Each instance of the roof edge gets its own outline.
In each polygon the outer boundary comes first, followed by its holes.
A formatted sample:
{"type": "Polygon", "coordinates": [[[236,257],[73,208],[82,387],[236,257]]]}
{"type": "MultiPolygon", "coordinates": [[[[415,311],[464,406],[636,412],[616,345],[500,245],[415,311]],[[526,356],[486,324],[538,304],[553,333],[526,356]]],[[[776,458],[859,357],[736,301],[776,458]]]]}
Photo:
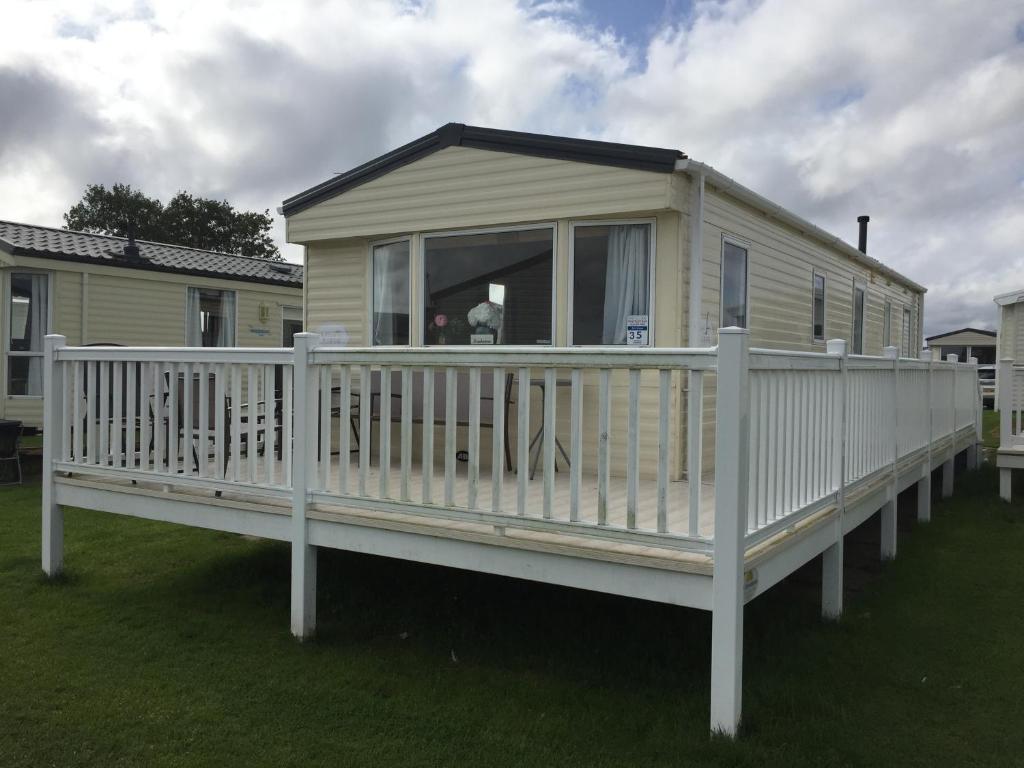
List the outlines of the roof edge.
{"type": "Polygon", "coordinates": [[[662,173],[673,173],[677,161],[687,157],[678,150],[495,129],[448,122],[435,131],[284,200],[279,210],[286,217],[380,177],[440,150],[453,146],[618,167],[662,173]]]}
{"type": "Polygon", "coordinates": [[[947,337],[962,333],[977,333],[996,338],[997,336],[997,331],[986,329],[982,329],[970,327],[967,327],[947,332],[926,337],[925,340],[930,341],[947,337]]]}

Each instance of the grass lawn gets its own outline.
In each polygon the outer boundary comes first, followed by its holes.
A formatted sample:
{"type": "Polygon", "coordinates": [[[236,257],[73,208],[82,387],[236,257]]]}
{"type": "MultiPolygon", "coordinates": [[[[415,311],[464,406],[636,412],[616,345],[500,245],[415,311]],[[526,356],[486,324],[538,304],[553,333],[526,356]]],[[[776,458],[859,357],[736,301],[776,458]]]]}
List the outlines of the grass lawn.
{"type": "Polygon", "coordinates": [[[39,490],[31,486],[0,490],[0,766],[355,765],[817,766],[844,765],[1000,766],[1024,764],[1024,508],[998,502],[993,468],[959,478],[956,498],[934,505],[934,521],[922,527],[903,514],[898,561],[878,564],[875,520],[847,539],[847,617],[834,626],[819,621],[819,572],[816,562],[750,605],[746,614],[745,736],[734,743],[707,737],[710,614],[488,576],[327,551],[320,558],[320,631],[316,641],[300,645],[288,635],[288,546],[73,509],[66,522],[68,576],[55,584],[42,580],[39,569],[39,490]]]}

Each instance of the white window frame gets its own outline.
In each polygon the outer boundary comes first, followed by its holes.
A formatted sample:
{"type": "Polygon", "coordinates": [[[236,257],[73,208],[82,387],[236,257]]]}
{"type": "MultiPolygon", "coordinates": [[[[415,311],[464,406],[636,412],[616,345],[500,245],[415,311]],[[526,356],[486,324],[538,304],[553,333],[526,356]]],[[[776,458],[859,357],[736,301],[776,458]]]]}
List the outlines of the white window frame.
{"type": "Polygon", "coordinates": [[[866,318],[868,299],[867,287],[865,283],[855,280],[853,283],[851,298],[852,321],[850,338],[851,354],[863,355],[866,344],[866,318]],[[860,313],[861,341],[860,350],[852,349],[855,343],[856,333],[857,316],[856,295],[858,290],[863,291],[863,300],[860,313]]]}
{"type": "MultiPolygon", "coordinates": [[[[828,281],[826,273],[816,270],[812,270],[812,302],[811,325],[811,333],[812,343],[822,343],[826,341],[827,337],[827,305],[828,307],[827,295],[828,281]],[[819,276],[823,282],[822,301],[822,332],[821,336],[816,336],[814,331],[815,319],[815,300],[816,283],[819,276]]],[[[749,270],[749,251],[748,253],[748,272],[749,270]]]]}
{"type": "Polygon", "coordinates": [[[303,307],[295,305],[281,304],[280,307],[279,329],[280,333],[280,344],[284,347],[284,326],[285,322],[290,320],[295,321],[287,316],[289,312],[298,314],[298,319],[303,325],[303,329],[305,329],[305,321],[303,315],[303,307]]]}
{"type": "Polygon", "coordinates": [[[381,345],[385,346],[413,346],[414,342],[413,329],[414,307],[413,264],[413,239],[411,233],[397,237],[375,240],[368,243],[368,249],[366,267],[366,278],[365,295],[366,299],[365,336],[366,346],[376,346],[373,336],[373,272],[374,252],[375,248],[402,242],[408,242],[409,294],[408,298],[410,327],[408,344],[401,345],[381,345]]]}
{"type": "Polygon", "coordinates": [[[892,324],[893,302],[890,300],[886,300],[884,305],[883,316],[882,347],[892,346],[891,340],[892,338],[891,328],[892,324]]]}
{"type": "Polygon", "coordinates": [[[750,330],[751,323],[750,298],[751,242],[730,234],[722,234],[721,239],[719,266],[720,270],[719,293],[719,328],[724,327],[724,278],[725,274],[724,263],[724,250],[727,243],[744,250],[746,254],[744,295],[745,303],[744,307],[745,323],[745,329],[750,330]]]}
{"type": "MultiPolygon", "coordinates": [[[[901,342],[900,346],[901,354],[905,357],[911,357],[911,344],[913,316],[912,310],[910,306],[904,304],[901,316],[901,332],[900,330],[901,342]]],[[[968,355],[970,355],[970,348],[968,345],[968,355]]]]}
{"type": "MultiPolygon", "coordinates": [[[[421,234],[419,238],[419,267],[418,271],[420,304],[417,308],[418,326],[418,346],[427,346],[425,340],[426,324],[423,315],[426,303],[426,248],[428,239],[508,232],[550,229],[552,246],[552,268],[551,330],[549,345],[536,344],[536,346],[556,346],[557,315],[558,231],[557,222],[542,222],[538,223],[499,226],[448,231],[441,230],[421,234]]],[[[447,345],[461,347],[470,345],[447,345]]]]}
{"type": "Polygon", "coordinates": [[[4,270],[2,319],[0,323],[3,339],[2,343],[3,365],[2,386],[4,395],[7,399],[18,400],[42,400],[44,395],[17,395],[8,393],[9,383],[9,361],[11,357],[44,357],[44,351],[37,352],[14,351],[10,350],[11,316],[11,279],[14,274],[42,274],[47,276],[47,328],[44,336],[53,333],[54,294],[55,274],[51,271],[38,269],[18,267],[4,270]]]}
{"type": "Polygon", "coordinates": [[[655,323],[656,263],[657,223],[655,218],[627,219],[585,219],[573,220],[569,222],[567,306],[567,345],[572,346],[601,347],[622,347],[628,345],[608,344],[595,344],[591,345],[575,344],[573,335],[575,240],[575,231],[577,227],[617,226],[630,225],[650,225],[649,272],[648,294],[649,298],[648,315],[648,347],[655,347],[655,323]]]}
{"type": "MultiPolygon", "coordinates": [[[[239,318],[241,314],[239,292],[237,289],[225,288],[219,286],[215,286],[192,284],[187,284],[184,288],[183,294],[184,302],[183,306],[187,308],[188,304],[188,293],[189,289],[194,288],[200,290],[230,292],[235,294],[234,311],[234,348],[240,347],[239,318]]],[[[189,318],[186,313],[184,320],[183,335],[184,345],[188,345],[188,330],[189,318]]],[[[199,347],[203,349],[227,349],[227,347],[199,347]]]]}

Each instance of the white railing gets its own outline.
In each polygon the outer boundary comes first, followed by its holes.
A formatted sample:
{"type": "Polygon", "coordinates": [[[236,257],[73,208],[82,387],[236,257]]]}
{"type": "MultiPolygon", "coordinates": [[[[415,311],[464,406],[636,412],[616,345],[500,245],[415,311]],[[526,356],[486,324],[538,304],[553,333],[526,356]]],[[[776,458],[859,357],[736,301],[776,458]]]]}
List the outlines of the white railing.
{"type": "Polygon", "coordinates": [[[847,490],[899,472],[900,463],[939,449],[953,450],[958,434],[979,424],[976,364],[899,358],[846,356],[844,342],[830,342],[826,355],[746,348],[746,334],[729,333],[717,349],[317,348],[315,334],[298,335],[295,350],[63,347],[61,337],[48,337],[48,458],[54,471],[293,500],[293,509],[304,515],[307,504],[489,525],[495,531],[554,532],[710,552],[726,501],[734,496],[747,547],[827,506],[841,506],[847,490]],[[702,411],[713,402],[716,415],[714,457],[703,439],[702,411]],[[708,373],[715,385],[704,392],[708,373]]]}
{"type": "Polygon", "coordinates": [[[1008,358],[1000,361],[998,371],[998,406],[1000,417],[1000,449],[1011,450],[1024,448],[1024,365],[1018,365],[1008,358]]]}

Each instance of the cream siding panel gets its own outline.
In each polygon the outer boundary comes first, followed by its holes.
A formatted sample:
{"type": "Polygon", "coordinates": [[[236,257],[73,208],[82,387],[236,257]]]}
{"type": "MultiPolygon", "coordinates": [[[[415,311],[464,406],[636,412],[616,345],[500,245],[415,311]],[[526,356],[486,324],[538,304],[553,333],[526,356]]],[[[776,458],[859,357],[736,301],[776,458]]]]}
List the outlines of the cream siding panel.
{"type": "Polygon", "coordinates": [[[149,279],[96,275],[90,275],[88,291],[88,343],[112,343],[128,346],[182,346],[185,342],[185,285],[149,279]]]}
{"type": "Polygon", "coordinates": [[[306,294],[306,329],[312,332],[324,324],[339,324],[344,326],[349,334],[349,345],[356,346],[368,343],[366,328],[368,316],[368,300],[367,279],[369,259],[369,245],[367,241],[357,240],[340,243],[313,243],[307,247],[305,276],[306,294]]]}
{"type": "Polygon", "coordinates": [[[968,331],[954,334],[935,339],[928,343],[933,346],[982,346],[995,346],[997,338],[974,332],[968,331]]]}
{"type": "Polygon", "coordinates": [[[668,208],[672,175],[451,146],[287,218],[287,240],[300,243],[339,238],[376,236],[438,229],[470,227],[658,210],[668,208]]]}

